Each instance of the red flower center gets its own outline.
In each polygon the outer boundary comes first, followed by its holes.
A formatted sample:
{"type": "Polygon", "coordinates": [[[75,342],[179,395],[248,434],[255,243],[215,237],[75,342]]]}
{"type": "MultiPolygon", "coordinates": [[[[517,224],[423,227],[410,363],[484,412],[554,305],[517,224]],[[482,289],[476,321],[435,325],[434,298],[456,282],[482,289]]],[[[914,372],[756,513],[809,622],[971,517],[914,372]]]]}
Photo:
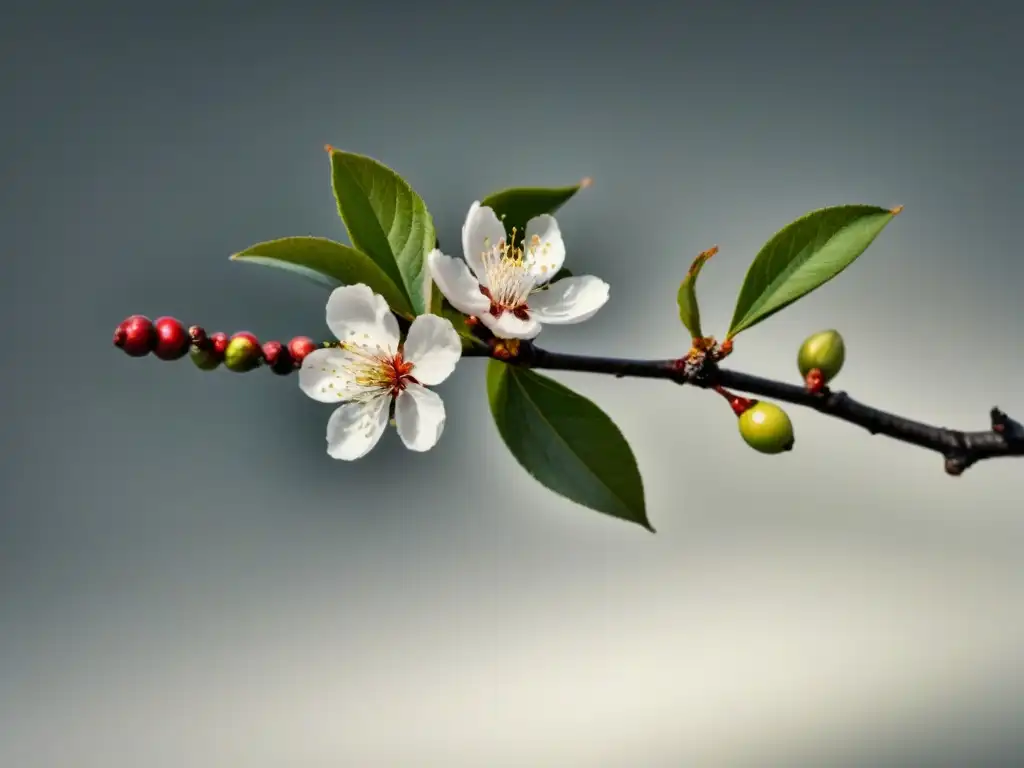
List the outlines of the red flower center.
{"type": "Polygon", "coordinates": [[[490,290],[484,286],[480,286],[479,290],[490,302],[489,314],[496,318],[500,317],[504,312],[508,312],[514,315],[518,319],[525,321],[529,318],[529,308],[528,304],[524,302],[514,306],[506,306],[496,302],[490,290]]]}
{"type": "Polygon", "coordinates": [[[410,374],[414,367],[413,363],[405,361],[400,350],[386,365],[386,374],[389,381],[389,386],[392,396],[396,397],[403,391],[404,391],[409,383],[418,384],[419,382],[410,374]]]}

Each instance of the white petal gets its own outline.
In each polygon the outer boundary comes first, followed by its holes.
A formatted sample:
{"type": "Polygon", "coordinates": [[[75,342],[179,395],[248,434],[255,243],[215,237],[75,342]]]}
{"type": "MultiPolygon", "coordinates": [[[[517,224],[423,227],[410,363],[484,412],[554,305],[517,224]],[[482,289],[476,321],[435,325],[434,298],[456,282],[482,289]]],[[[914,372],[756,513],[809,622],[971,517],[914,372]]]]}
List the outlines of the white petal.
{"type": "Polygon", "coordinates": [[[304,358],[298,376],[300,389],[309,397],[320,402],[336,403],[350,399],[355,394],[366,392],[365,388],[356,386],[352,372],[350,355],[339,349],[316,349],[304,358]]]}
{"type": "Polygon", "coordinates": [[[431,386],[441,383],[451,375],[462,354],[462,343],[450,320],[431,314],[417,316],[409,329],[403,350],[403,359],[414,366],[409,374],[423,385],[431,386]]]}
{"type": "Polygon", "coordinates": [[[506,239],[505,227],[491,207],[481,206],[479,202],[473,202],[462,230],[462,241],[465,260],[481,284],[487,287],[482,255],[496,247],[502,241],[506,239]]]}
{"type": "Polygon", "coordinates": [[[435,393],[421,386],[410,384],[398,397],[395,410],[396,425],[399,436],[408,449],[419,452],[430,450],[439,440],[444,428],[446,416],[443,400],[435,393]]]}
{"type": "Polygon", "coordinates": [[[526,320],[519,319],[509,312],[504,312],[496,318],[488,312],[478,316],[480,320],[496,337],[506,339],[533,339],[541,332],[541,325],[531,317],[526,320]]]}
{"type": "Polygon", "coordinates": [[[332,291],[327,304],[327,325],[339,340],[356,344],[374,350],[386,351],[392,355],[397,351],[399,340],[399,330],[397,322],[384,298],[376,294],[365,284],[338,287],[332,291]]]}
{"type": "Polygon", "coordinates": [[[538,322],[546,324],[570,324],[582,322],[592,317],[609,299],[609,286],[604,281],[592,276],[574,276],[561,279],[551,285],[545,290],[533,293],[529,298],[529,312],[538,322]]]}
{"type": "Polygon", "coordinates": [[[435,249],[428,255],[427,264],[434,282],[451,305],[459,311],[468,315],[474,315],[486,311],[491,303],[480,291],[480,284],[470,271],[465,261],[444,255],[440,250],[435,249]]]}
{"type": "Polygon", "coordinates": [[[550,280],[563,266],[566,254],[565,246],[557,222],[553,216],[544,214],[531,219],[527,224],[523,246],[526,252],[530,272],[536,277],[538,284],[542,284],[550,280]],[[534,244],[534,236],[538,237],[538,242],[534,244]]]}
{"type": "Polygon", "coordinates": [[[349,402],[336,409],[330,417],[327,427],[327,452],[332,458],[350,461],[366,455],[379,441],[388,423],[391,397],[385,394],[374,399],[349,402]]]}

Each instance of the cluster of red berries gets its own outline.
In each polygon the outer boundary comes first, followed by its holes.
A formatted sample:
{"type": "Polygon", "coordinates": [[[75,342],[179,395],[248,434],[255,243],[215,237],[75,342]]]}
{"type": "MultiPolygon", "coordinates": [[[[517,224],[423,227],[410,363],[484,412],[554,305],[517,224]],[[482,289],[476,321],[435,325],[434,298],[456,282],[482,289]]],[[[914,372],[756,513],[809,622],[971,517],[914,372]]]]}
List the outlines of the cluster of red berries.
{"type": "Polygon", "coordinates": [[[276,341],[269,341],[261,344],[253,334],[242,331],[229,336],[222,332],[207,334],[202,327],[195,325],[186,330],[182,323],[172,317],[160,317],[155,322],[142,315],[133,315],[118,324],[113,336],[113,344],[132,357],[142,357],[152,353],[161,360],[172,361],[188,355],[200,370],[211,371],[222,365],[233,372],[246,372],[261,366],[269,367],[276,374],[287,375],[300,366],[304,358],[319,346],[309,337],[295,337],[286,345],[276,341]]]}

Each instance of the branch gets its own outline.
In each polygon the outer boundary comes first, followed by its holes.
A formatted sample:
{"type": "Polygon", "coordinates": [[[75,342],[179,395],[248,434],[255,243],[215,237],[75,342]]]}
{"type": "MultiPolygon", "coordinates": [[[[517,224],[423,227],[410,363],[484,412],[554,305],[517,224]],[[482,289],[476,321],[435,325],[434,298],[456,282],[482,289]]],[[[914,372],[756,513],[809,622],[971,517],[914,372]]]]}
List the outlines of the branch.
{"type": "MultiPolygon", "coordinates": [[[[710,362],[701,367],[684,366],[680,360],[636,360],[568,354],[548,351],[523,342],[517,356],[502,361],[526,368],[583,372],[633,378],[661,379],[705,389],[722,387],[806,407],[840,420],[863,427],[869,432],[940,453],[945,458],[945,472],[957,477],[976,462],[997,457],[1024,456],[1024,426],[996,407],[990,411],[991,429],[982,431],[967,432],[926,424],[886,412],[858,402],[845,393],[826,390],[814,393],[803,387],[719,367],[710,362]]],[[[464,355],[472,357],[493,357],[490,349],[479,347],[464,351],[464,355]]]]}
{"type": "MultiPolygon", "coordinates": [[[[729,353],[720,346],[710,354],[690,355],[681,359],[655,360],[634,360],[550,352],[535,346],[532,342],[507,343],[479,338],[475,344],[463,350],[463,357],[489,357],[523,368],[584,372],[634,378],[661,379],[704,389],[733,390],[799,405],[864,428],[870,432],[940,453],[945,459],[945,472],[956,477],[978,461],[997,457],[1024,456],[1024,426],[999,409],[990,409],[990,430],[966,432],[925,424],[862,404],[845,394],[823,388],[818,391],[745,373],[720,368],[713,355],[714,351],[729,353]]],[[[213,370],[222,363],[230,370],[242,372],[264,367],[279,375],[288,375],[299,368],[304,357],[317,348],[335,346],[338,342],[326,341],[318,344],[308,337],[295,337],[285,344],[273,340],[262,344],[249,332],[208,334],[200,325],[186,328],[172,317],[159,318],[155,323],[140,314],[125,319],[115,330],[113,344],[135,358],[152,353],[162,360],[176,360],[189,354],[202,370],[213,370]]]]}

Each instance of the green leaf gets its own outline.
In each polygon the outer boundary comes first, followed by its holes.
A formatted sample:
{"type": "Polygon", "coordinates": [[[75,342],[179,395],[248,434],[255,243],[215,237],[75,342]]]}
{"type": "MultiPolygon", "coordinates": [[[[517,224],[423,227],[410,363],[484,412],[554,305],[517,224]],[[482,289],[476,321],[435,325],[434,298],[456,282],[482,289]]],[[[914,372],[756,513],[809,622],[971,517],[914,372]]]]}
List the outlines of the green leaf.
{"type": "Polygon", "coordinates": [[[696,284],[698,276],[705,263],[718,251],[716,246],[699,255],[692,263],[679,288],[677,299],[681,321],[688,330],[693,339],[703,338],[698,300],[696,294],[696,284]]]}
{"type": "Polygon", "coordinates": [[[640,525],[653,532],[646,515],[643,484],[632,450],[620,431],[607,415],[592,402],[555,381],[528,370],[491,359],[488,366],[487,383],[491,411],[501,437],[521,466],[541,484],[560,495],[596,511],[640,525]]]}
{"type": "Polygon", "coordinates": [[[903,208],[889,209],[866,205],[850,205],[825,208],[811,212],[783,228],[763,247],[751,264],[740,292],[728,336],[730,338],[764,320],[834,278],[862,254],[882,230],[903,208]]]}
{"type": "Polygon", "coordinates": [[[301,236],[278,239],[259,243],[231,256],[232,260],[275,267],[298,274],[330,288],[342,285],[366,284],[377,293],[384,297],[393,311],[407,317],[412,317],[412,310],[406,296],[373,260],[363,253],[351,247],[325,238],[301,236]]]}
{"type": "Polygon", "coordinates": [[[429,310],[430,294],[425,258],[436,242],[434,225],[424,202],[405,180],[392,170],[371,158],[328,147],[332,170],[332,185],[339,213],[355,248],[367,254],[402,291],[416,314],[422,314],[429,310]]]}
{"type": "Polygon", "coordinates": [[[556,188],[512,188],[493,193],[482,200],[481,205],[491,207],[503,222],[509,234],[514,227],[518,233],[523,233],[527,222],[534,217],[543,214],[553,214],[578,192],[592,184],[588,177],[575,185],[556,188]]]}

